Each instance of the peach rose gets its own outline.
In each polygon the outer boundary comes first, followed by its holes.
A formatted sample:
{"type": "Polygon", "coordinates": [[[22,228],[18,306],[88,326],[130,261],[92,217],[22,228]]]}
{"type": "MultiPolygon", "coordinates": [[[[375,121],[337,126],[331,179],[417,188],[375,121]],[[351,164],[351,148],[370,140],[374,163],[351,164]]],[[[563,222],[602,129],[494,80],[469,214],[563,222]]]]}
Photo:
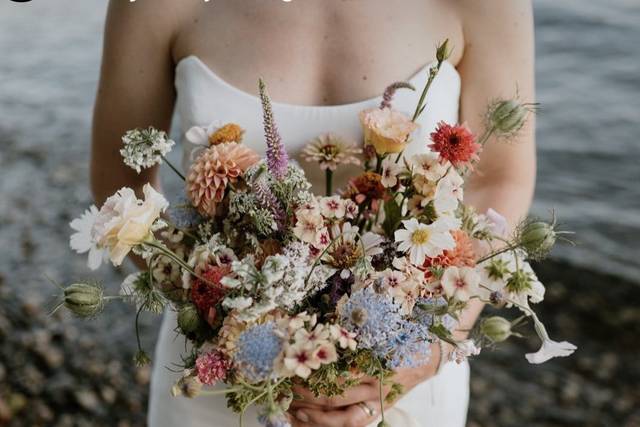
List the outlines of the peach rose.
{"type": "Polygon", "coordinates": [[[363,128],[365,145],[371,144],[379,155],[390,153],[398,153],[404,150],[408,141],[410,134],[419,126],[402,113],[393,110],[389,108],[371,108],[360,112],[359,117],[363,128]]]}

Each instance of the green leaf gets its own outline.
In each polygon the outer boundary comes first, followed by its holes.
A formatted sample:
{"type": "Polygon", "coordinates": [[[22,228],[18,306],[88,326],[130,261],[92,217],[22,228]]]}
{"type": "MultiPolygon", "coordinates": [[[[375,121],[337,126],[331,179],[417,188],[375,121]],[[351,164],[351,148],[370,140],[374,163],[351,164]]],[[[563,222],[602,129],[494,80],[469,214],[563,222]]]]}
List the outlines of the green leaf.
{"type": "Polygon", "coordinates": [[[385,220],[382,225],[383,229],[388,238],[393,238],[393,234],[397,228],[402,218],[401,208],[398,204],[394,198],[390,200],[385,202],[384,204],[385,220]]]}

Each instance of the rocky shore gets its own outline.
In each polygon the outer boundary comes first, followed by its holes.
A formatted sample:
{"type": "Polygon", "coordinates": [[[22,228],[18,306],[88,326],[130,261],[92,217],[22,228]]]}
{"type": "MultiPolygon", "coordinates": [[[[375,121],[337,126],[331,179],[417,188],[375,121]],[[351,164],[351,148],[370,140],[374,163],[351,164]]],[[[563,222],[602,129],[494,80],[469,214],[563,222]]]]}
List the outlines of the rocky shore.
{"type": "MultiPolygon", "coordinates": [[[[493,351],[486,351],[472,362],[472,397],[469,418],[469,427],[512,426],[599,426],[640,427],[640,367],[635,363],[640,346],[640,311],[637,306],[639,285],[609,276],[577,269],[563,263],[549,262],[536,268],[548,288],[547,298],[540,315],[548,325],[553,336],[574,342],[580,347],[574,357],[553,361],[541,366],[530,366],[523,357],[524,352],[534,350],[538,344],[535,339],[513,340],[493,351]]],[[[113,322],[128,326],[133,323],[133,314],[127,306],[115,304],[107,308],[109,315],[89,322],[74,319],[60,313],[49,315],[50,302],[19,292],[16,283],[10,283],[6,276],[0,279],[0,425],[13,427],[26,426],[108,426],[144,426],[149,374],[149,368],[137,369],[130,363],[135,349],[133,329],[128,334],[110,326],[113,322]]],[[[143,326],[143,333],[147,347],[153,346],[158,318],[147,318],[143,326]]]]}

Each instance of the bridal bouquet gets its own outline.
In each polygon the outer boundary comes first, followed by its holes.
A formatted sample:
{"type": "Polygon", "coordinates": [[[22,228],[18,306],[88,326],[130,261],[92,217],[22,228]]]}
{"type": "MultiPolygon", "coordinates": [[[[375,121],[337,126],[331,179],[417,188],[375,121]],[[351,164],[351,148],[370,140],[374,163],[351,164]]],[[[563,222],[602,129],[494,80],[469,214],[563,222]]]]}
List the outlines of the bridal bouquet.
{"type": "MultiPolygon", "coordinates": [[[[185,177],[170,165],[185,182],[186,198],[172,206],[147,183],[142,200],[130,188],[122,188],[99,208],[93,206],[72,224],[71,248],[89,255],[89,266],[96,269],[105,258],[117,267],[131,251],[145,260],[148,268],[125,278],[120,295],[105,296],[101,285],[83,282],[65,287],[61,304],[82,317],[97,316],[107,301],[120,298],[136,304],[138,312],[162,313],[166,308],[177,312],[177,330],[190,345],[180,364],[184,372],[172,391],[188,397],[225,393],[229,406],[241,415],[252,404],[259,405],[260,421],[267,426],[288,426],[286,412],[294,396],[293,385],[302,385],[317,395],[338,396],[364,376],[378,377],[381,383],[391,383],[394,369],[417,366],[430,360],[431,343],[445,341],[455,348],[450,358],[459,361],[519,333],[515,327],[530,319],[543,343],[539,352],[525,355],[532,364],[573,353],[572,343],[552,341],[530,305],[542,301],[545,290],[526,260],[544,258],[560,234],[554,224],[531,219],[523,221],[512,235],[506,234],[506,220],[493,210],[480,214],[462,203],[464,178],[477,162],[484,143],[493,135],[505,139],[520,129],[532,107],[513,100],[497,101],[488,107],[485,132],[477,138],[464,125],[440,123],[427,141],[411,140],[430,87],[448,53],[446,43],[440,47],[412,118],[392,108],[394,91],[413,88],[405,83],[395,83],[386,89],[380,106],[359,113],[365,139],[361,148],[330,132],[309,142],[303,157],[326,172],[326,196],[315,196],[302,168],[290,160],[278,131],[264,83],[260,81],[266,148],[264,159],[242,142],[244,130],[236,123],[189,129],[185,138],[201,147],[185,177]],[[523,315],[512,320],[493,315],[482,319],[463,341],[454,336],[460,314],[473,299],[520,311],[523,315]],[[363,170],[335,195],[332,188],[332,172],[346,164],[361,165],[363,170]],[[403,157],[406,144],[423,144],[423,154],[403,157]],[[228,387],[211,389],[220,382],[228,387]]],[[[164,161],[173,144],[164,132],[151,128],[127,131],[121,151],[125,164],[139,171],[164,161]]],[[[387,398],[393,400],[402,390],[394,383],[387,398]]],[[[140,348],[136,357],[138,364],[150,361],[140,348]]]]}

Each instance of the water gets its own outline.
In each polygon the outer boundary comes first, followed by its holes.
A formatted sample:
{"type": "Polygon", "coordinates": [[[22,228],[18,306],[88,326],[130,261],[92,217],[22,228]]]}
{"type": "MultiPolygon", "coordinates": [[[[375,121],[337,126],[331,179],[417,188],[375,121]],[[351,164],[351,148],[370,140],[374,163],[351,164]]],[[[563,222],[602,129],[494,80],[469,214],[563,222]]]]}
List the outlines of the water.
{"type": "MultiPolygon", "coordinates": [[[[538,100],[542,105],[538,120],[539,168],[533,213],[546,216],[553,207],[565,227],[577,231],[577,247],[560,247],[554,255],[588,267],[617,273],[637,280],[640,269],[636,258],[640,251],[640,174],[639,161],[640,107],[640,3],[636,0],[564,0],[537,0],[535,4],[536,23],[538,100]]],[[[58,277],[87,272],[80,257],[72,257],[66,245],[68,230],[64,224],[91,200],[86,184],[90,118],[98,72],[102,26],[107,2],[100,0],[64,0],[15,3],[4,0],[0,4],[0,162],[3,178],[0,182],[0,238],[3,248],[0,271],[20,274],[26,282],[41,281],[35,271],[45,270],[58,277]]]]}

